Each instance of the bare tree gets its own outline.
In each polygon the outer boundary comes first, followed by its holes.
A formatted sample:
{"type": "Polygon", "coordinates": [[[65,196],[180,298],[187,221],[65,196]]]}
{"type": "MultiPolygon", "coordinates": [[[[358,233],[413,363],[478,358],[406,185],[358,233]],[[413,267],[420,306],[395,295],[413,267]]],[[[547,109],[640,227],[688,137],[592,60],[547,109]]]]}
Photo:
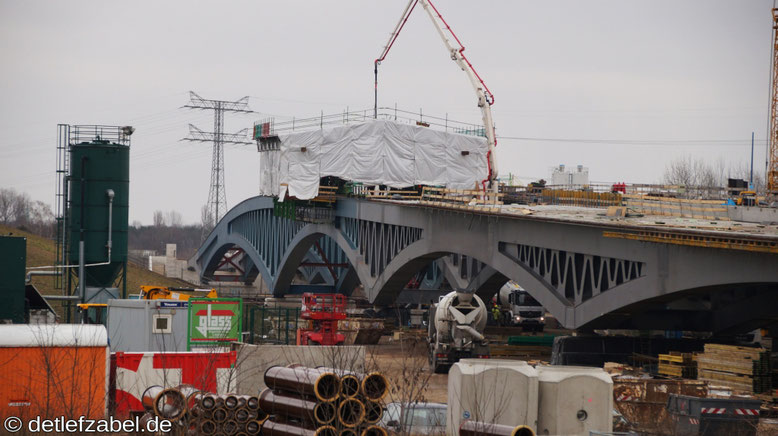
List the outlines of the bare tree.
{"type": "Polygon", "coordinates": [[[15,190],[8,188],[0,188],[0,223],[6,224],[10,224],[14,221],[15,215],[14,208],[15,204],[14,200],[17,194],[16,194],[15,190]]]}
{"type": "Polygon", "coordinates": [[[153,215],[153,226],[158,228],[161,227],[165,226],[165,218],[164,213],[160,210],[156,210],[153,215]]]}
{"type": "Polygon", "coordinates": [[[172,227],[179,227],[183,226],[183,218],[180,212],[170,210],[172,211],[165,212],[165,216],[164,220],[166,225],[172,227]]]}
{"type": "Polygon", "coordinates": [[[203,205],[201,208],[201,224],[204,234],[209,233],[213,228],[215,224],[213,221],[207,205],[203,205]]]}

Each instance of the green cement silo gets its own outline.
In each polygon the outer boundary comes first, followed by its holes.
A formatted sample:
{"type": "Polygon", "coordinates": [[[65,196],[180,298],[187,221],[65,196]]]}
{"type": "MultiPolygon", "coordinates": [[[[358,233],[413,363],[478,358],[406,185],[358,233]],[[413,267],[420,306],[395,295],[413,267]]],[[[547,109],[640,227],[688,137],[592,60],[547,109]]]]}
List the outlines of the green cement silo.
{"type": "Polygon", "coordinates": [[[129,145],[103,140],[98,136],[94,140],[70,145],[70,181],[69,229],[70,234],[69,253],[69,264],[79,264],[79,241],[84,240],[84,258],[87,265],[92,264],[107,263],[105,265],[89,266],[85,268],[85,286],[103,288],[111,287],[119,274],[123,274],[126,267],[128,248],[129,163],[129,145]],[[109,214],[112,219],[109,226],[109,214]]]}

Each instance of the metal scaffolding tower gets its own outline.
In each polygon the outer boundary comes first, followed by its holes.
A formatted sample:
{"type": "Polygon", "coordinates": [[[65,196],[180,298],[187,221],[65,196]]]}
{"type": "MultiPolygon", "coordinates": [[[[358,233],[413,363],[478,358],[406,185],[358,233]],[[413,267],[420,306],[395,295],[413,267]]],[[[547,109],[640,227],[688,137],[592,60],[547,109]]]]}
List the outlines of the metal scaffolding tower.
{"type": "Polygon", "coordinates": [[[213,228],[227,211],[227,205],[225,188],[224,149],[224,144],[253,144],[248,140],[249,133],[247,128],[234,133],[224,133],[224,112],[233,112],[252,113],[248,106],[248,95],[236,101],[228,101],[204,99],[194,92],[190,90],[190,103],[182,107],[214,111],[214,132],[205,132],[193,125],[189,124],[190,136],[182,139],[187,141],[208,142],[213,143],[212,164],[210,187],[207,203],[207,211],[210,227],[213,228]]]}

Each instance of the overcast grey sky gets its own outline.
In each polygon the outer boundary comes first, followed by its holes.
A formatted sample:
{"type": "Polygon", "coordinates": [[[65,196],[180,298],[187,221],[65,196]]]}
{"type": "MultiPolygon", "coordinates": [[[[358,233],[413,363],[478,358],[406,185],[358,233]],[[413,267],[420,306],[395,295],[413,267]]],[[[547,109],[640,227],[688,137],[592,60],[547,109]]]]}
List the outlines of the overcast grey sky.
{"type": "MultiPolygon", "coordinates": [[[[232,100],[249,95],[251,108],[261,113],[244,116],[227,115],[226,131],[237,131],[268,115],[301,117],[373,107],[373,66],[407,1],[403,0],[357,1],[22,1],[0,0],[0,185],[29,193],[34,199],[53,204],[56,123],[133,125],[138,129],[132,138],[130,219],[150,224],[154,210],[179,210],[187,222],[197,222],[208,192],[212,148],[207,144],[183,142],[190,122],[209,132],[213,129],[212,113],[181,109],[192,89],[205,98],[232,100]]],[[[660,182],[665,165],[678,156],[701,157],[746,166],[749,160],[751,131],[756,131],[755,169],[764,170],[769,88],[772,0],[640,1],[484,1],[438,0],[434,2],[468,49],[466,53],[497,98],[493,109],[499,137],[573,139],[569,141],[497,139],[501,173],[514,173],[527,180],[550,176],[550,168],[560,163],[589,166],[591,181],[660,182]],[[581,139],[626,140],[631,142],[599,143],[581,139]]],[[[476,123],[481,118],[468,80],[449,58],[426,15],[417,10],[381,68],[379,103],[476,123]]],[[[258,155],[254,146],[226,147],[227,199],[230,207],[258,192],[258,155]]]]}

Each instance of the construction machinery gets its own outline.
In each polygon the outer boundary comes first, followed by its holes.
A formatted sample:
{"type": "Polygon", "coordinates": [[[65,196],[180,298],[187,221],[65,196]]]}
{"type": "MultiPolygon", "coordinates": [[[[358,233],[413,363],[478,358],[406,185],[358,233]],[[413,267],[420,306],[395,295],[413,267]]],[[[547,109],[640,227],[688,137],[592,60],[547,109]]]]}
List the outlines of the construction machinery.
{"type": "Polygon", "coordinates": [[[490,354],[487,341],[483,333],[486,326],[488,313],[486,306],[480,297],[472,293],[454,291],[440,298],[439,302],[430,306],[428,334],[430,368],[437,373],[444,373],[461,358],[489,358],[490,354]]]}
{"type": "Polygon", "coordinates": [[[342,294],[322,294],[304,293],[302,301],[301,318],[309,321],[309,327],[298,331],[298,345],[339,345],[345,341],[345,336],[338,332],[338,322],[346,318],[346,297],[342,294]]]}
{"type": "Polygon", "coordinates": [[[750,191],[744,191],[740,192],[740,193],[736,199],[736,205],[741,206],[759,206],[759,197],[757,197],[757,192],[748,190],[750,191]]]}
{"type": "Polygon", "coordinates": [[[498,171],[495,150],[497,144],[494,124],[490,106],[494,104],[494,96],[464,54],[464,46],[440,13],[430,0],[410,0],[406,6],[402,15],[381,54],[374,62],[375,88],[375,100],[374,117],[377,118],[378,108],[377,98],[378,94],[378,67],[385,59],[415,7],[418,3],[427,13],[444,44],[451,58],[466,74],[477,96],[477,105],[481,110],[484,129],[488,147],[487,156],[488,173],[486,178],[480,183],[485,191],[487,182],[494,193],[498,192],[498,171]],[[456,46],[450,41],[448,34],[456,42],[456,46]]]}
{"type": "Polygon", "coordinates": [[[545,311],[541,304],[536,300],[525,290],[515,282],[509,281],[502,287],[497,295],[497,299],[503,316],[504,324],[509,325],[519,326],[526,331],[543,331],[545,324],[545,311]]]}
{"type": "Polygon", "coordinates": [[[141,288],[140,299],[146,299],[150,300],[161,299],[187,301],[191,298],[218,298],[218,294],[215,289],[203,289],[191,288],[171,287],[153,286],[145,285],[140,287],[141,288]]]}
{"type": "Polygon", "coordinates": [[[81,303],[77,305],[82,324],[106,325],[107,319],[107,304],[103,303],[81,303]]]}

